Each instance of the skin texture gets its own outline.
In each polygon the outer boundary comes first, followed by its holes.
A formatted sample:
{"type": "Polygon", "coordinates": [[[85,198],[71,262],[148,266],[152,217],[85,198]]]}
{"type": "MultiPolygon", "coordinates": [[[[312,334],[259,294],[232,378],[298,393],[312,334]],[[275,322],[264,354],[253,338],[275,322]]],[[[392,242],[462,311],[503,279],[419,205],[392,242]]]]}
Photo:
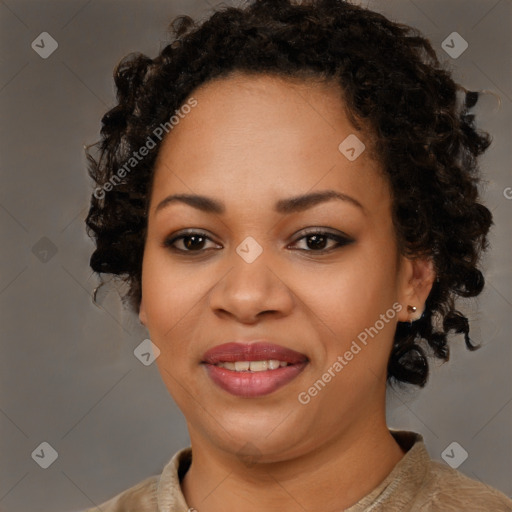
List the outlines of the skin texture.
{"type": "MultiPolygon", "coordinates": [[[[158,155],[148,216],[148,229],[143,262],[140,319],[161,351],[157,362],[162,378],[187,420],[194,457],[182,486],[188,504],[199,512],[337,510],[351,506],[381,482],[403,455],[385,424],[386,369],[397,321],[413,320],[406,305],[415,305],[419,316],[435,278],[430,260],[409,260],[398,253],[392,220],[390,189],[369,149],[351,163],[338,149],[340,142],[353,133],[370,148],[370,135],[356,131],[345,115],[341,93],[335,85],[262,76],[237,74],[202,85],[193,95],[199,104],[169,133],[158,155]],[[233,396],[213,384],[200,360],[209,348],[232,340],[247,341],[263,338],[306,355],[310,361],[297,378],[269,395],[252,399],[233,396]],[[298,402],[298,394],[308,390],[365,329],[373,325],[396,302],[402,309],[306,406],[298,402]],[[362,208],[349,201],[329,200],[300,212],[276,213],[273,206],[280,199],[331,189],[354,198],[362,208]],[[225,213],[208,213],[176,201],[156,211],[159,203],[171,194],[200,194],[224,202],[225,213]],[[179,253],[163,244],[171,236],[191,227],[210,237],[199,250],[179,253]],[[350,236],[354,242],[334,249],[336,242],[327,240],[324,253],[304,237],[306,227],[350,236]],[[246,263],[235,250],[247,236],[254,238],[264,251],[253,263],[246,263]]],[[[186,251],[182,239],[173,245],[186,251]]]]}

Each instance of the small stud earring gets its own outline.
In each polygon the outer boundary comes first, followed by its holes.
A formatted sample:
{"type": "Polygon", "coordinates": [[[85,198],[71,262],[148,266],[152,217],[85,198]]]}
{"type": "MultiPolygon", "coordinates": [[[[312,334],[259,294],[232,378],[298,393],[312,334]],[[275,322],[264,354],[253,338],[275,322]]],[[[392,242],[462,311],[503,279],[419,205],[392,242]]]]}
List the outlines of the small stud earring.
{"type": "Polygon", "coordinates": [[[417,309],[416,306],[414,306],[408,305],[407,307],[407,311],[410,313],[415,313],[417,309]]]}

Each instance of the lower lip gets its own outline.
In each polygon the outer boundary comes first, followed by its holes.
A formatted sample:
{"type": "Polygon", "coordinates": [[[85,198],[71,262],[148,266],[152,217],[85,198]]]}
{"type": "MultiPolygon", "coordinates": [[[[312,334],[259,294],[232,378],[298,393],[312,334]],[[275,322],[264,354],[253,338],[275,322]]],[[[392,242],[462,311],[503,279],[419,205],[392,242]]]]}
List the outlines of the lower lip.
{"type": "Polygon", "coordinates": [[[307,363],[302,363],[290,365],[273,370],[269,370],[257,372],[244,371],[238,372],[210,364],[205,364],[209,375],[213,382],[226,391],[236,396],[249,398],[267,395],[286,385],[301,373],[307,363]]]}

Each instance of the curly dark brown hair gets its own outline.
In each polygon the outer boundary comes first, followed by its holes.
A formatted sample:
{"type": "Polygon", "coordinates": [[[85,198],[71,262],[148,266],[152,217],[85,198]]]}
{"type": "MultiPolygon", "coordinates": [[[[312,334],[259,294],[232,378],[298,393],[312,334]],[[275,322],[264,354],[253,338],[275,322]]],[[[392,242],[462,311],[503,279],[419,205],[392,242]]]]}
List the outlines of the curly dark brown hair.
{"type": "Polygon", "coordinates": [[[256,0],[241,8],[222,6],[202,24],[182,15],[171,23],[172,41],[153,59],[139,53],[127,55],[114,70],[118,104],[102,117],[101,140],[92,146],[99,152],[95,158],[88,149],[89,173],[96,183],[86,224],[97,245],[89,264],[98,274],[114,274],[130,286],[125,298],[137,312],[141,301],[141,271],[154,164],[162,139],[154,136],[199,85],[234,72],[262,73],[292,78],[331,80],[340,85],[350,119],[357,129],[362,126],[371,133],[375,151],[392,187],[393,220],[401,253],[410,257],[432,257],[437,276],[421,319],[411,323],[398,323],[388,367],[388,382],[404,382],[424,386],[429,373],[427,354],[447,361],[449,354],[447,335],[452,331],[463,334],[469,350],[477,348],[470,339],[468,319],[455,308],[456,296],[471,297],[480,294],[485,281],[477,266],[482,251],[488,246],[487,235],[493,219],[490,211],[479,202],[477,157],[490,146],[489,135],[476,130],[471,110],[479,96],[455,83],[449,70],[441,65],[429,41],[411,27],[391,21],[380,14],[342,0],[256,0]],[[126,164],[151,137],[154,147],[130,169],[126,164]]]}

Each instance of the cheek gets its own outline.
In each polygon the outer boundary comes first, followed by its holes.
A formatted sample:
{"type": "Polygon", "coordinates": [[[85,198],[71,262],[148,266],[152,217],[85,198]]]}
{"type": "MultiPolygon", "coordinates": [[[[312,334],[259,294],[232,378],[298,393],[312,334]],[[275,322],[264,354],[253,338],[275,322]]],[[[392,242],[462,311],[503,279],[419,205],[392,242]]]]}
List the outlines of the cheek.
{"type": "Polygon", "coordinates": [[[165,253],[149,250],[144,254],[142,281],[142,291],[147,321],[147,325],[152,341],[161,349],[161,357],[158,358],[159,362],[166,361],[176,361],[176,355],[187,353],[188,344],[180,341],[185,339],[184,333],[191,335],[190,328],[198,319],[200,310],[208,284],[206,272],[191,267],[170,265],[165,253]]]}
{"type": "Polygon", "coordinates": [[[207,269],[196,264],[187,265],[172,263],[165,251],[149,249],[144,256],[143,267],[142,290],[148,321],[153,328],[159,331],[171,329],[186,312],[191,310],[208,288],[211,276],[207,269]]]}
{"type": "Polygon", "coordinates": [[[342,265],[329,269],[321,279],[322,286],[312,277],[308,279],[308,289],[305,293],[309,298],[310,306],[321,319],[321,324],[325,332],[324,341],[325,356],[318,360],[319,366],[314,369],[319,375],[333,366],[341,355],[343,369],[340,376],[331,388],[335,400],[338,391],[352,385],[357,386],[362,391],[376,384],[385,374],[395,330],[397,313],[393,307],[397,300],[396,285],[396,253],[394,249],[385,245],[372,245],[354,247],[353,253],[345,259],[342,265]]]}
{"type": "Polygon", "coordinates": [[[338,265],[327,268],[314,274],[302,273],[304,295],[308,297],[311,304],[315,304],[315,309],[326,323],[337,333],[345,333],[353,336],[366,327],[373,324],[378,318],[390,308],[396,299],[396,274],[395,255],[394,251],[384,249],[378,250],[372,246],[361,246],[356,248],[338,265]]]}

